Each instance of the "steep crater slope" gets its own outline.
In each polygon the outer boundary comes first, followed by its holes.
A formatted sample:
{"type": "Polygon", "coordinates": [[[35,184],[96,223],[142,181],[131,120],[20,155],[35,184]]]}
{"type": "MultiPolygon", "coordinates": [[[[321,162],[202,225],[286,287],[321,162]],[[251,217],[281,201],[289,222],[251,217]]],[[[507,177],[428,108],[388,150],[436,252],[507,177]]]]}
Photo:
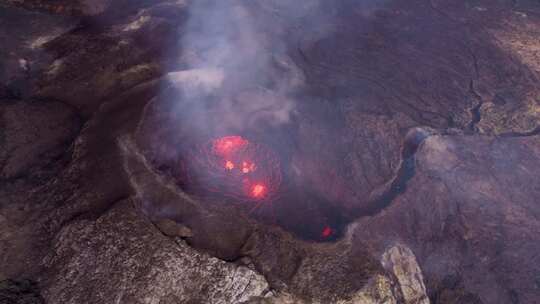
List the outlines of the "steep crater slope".
{"type": "Polygon", "coordinates": [[[249,34],[229,36],[243,60],[205,68],[208,44],[186,44],[190,31],[198,38],[200,27],[190,27],[190,17],[199,4],[188,1],[105,1],[97,10],[85,11],[83,2],[43,4],[39,1],[9,1],[9,17],[1,17],[0,36],[9,38],[8,48],[1,49],[0,101],[0,199],[0,275],[8,289],[31,278],[30,287],[51,303],[103,302],[194,301],[210,302],[259,301],[373,301],[426,301],[424,279],[430,299],[436,303],[525,303],[537,301],[537,241],[539,93],[538,71],[530,35],[518,34],[522,28],[533,36],[540,29],[536,3],[504,1],[415,1],[343,2],[338,4],[315,1],[292,7],[285,1],[236,1],[235,18],[248,18],[253,29],[249,34]],[[252,215],[241,207],[243,203],[185,193],[179,168],[184,154],[198,142],[233,133],[264,144],[278,153],[284,177],[281,197],[252,215]],[[194,259],[209,268],[190,267],[189,275],[175,264],[192,265],[194,259]],[[269,105],[261,111],[251,111],[251,104],[269,105]],[[27,28],[16,20],[32,20],[27,28]],[[400,266],[412,273],[403,277],[400,266]],[[331,228],[330,239],[323,233],[331,228]]]}

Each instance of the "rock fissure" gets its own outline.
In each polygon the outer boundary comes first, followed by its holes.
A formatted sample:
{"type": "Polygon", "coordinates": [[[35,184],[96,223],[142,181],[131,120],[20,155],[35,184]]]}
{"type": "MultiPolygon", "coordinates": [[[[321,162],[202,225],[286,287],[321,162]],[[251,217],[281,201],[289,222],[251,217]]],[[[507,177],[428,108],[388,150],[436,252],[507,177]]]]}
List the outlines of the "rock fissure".
{"type": "Polygon", "coordinates": [[[382,194],[376,196],[376,198],[370,203],[368,208],[358,211],[356,217],[369,216],[374,216],[389,207],[398,196],[406,191],[408,182],[415,176],[416,163],[415,154],[420,146],[431,134],[427,133],[424,130],[418,129],[416,130],[411,130],[405,139],[401,151],[401,163],[395,176],[386,190],[384,190],[382,194]]]}
{"type": "Polygon", "coordinates": [[[467,126],[467,131],[474,133],[478,132],[477,128],[477,124],[481,121],[482,118],[481,113],[481,109],[483,105],[483,101],[482,98],[477,92],[475,88],[474,80],[472,79],[471,78],[469,85],[469,90],[476,100],[477,104],[470,109],[471,120],[467,126]]]}

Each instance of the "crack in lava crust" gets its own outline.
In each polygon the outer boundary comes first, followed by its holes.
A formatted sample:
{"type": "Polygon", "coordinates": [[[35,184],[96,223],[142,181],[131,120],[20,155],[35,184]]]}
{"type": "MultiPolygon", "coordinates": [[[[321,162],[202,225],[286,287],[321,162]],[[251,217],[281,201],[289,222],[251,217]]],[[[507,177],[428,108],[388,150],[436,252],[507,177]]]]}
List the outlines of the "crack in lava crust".
{"type": "Polygon", "coordinates": [[[199,195],[217,195],[248,202],[261,202],[274,200],[278,195],[282,178],[279,159],[271,149],[261,144],[249,141],[240,136],[227,136],[211,140],[196,147],[188,154],[185,166],[188,184],[191,191],[199,195]]]}

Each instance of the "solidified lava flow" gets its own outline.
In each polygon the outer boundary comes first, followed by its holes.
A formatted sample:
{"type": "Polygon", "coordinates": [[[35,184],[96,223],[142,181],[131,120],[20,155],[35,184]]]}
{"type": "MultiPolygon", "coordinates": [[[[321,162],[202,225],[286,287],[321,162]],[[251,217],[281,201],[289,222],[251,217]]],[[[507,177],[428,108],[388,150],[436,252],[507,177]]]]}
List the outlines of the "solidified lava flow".
{"type": "Polygon", "coordinates": [[[263,201],[272,200],[277,196],[281,181],[281,172],[278,157],[267,146],[249,141],[240,136],[227,136],[211,140],[197,147],[188,155],[186,164],[188,183],[199,194],[210,194],[219,195],[243,201],[263,201]]]}

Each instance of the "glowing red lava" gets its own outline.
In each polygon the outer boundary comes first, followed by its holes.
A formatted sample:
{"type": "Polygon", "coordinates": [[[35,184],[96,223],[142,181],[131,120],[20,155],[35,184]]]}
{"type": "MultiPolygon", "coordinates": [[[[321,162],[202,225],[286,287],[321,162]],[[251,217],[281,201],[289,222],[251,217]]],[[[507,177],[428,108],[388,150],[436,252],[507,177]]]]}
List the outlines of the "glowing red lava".
{"type": "Polygon", "coordinates": [[[255,171],[255,165],[256,164],[245,161],[243,161],[242,164],[242,173],[246,174],[251,172],[255,171]]]}
{"type": "Polygon", "coordinates": [[[225,136],[211,141],[198,147],[188,158],[187,171],[189,183],[204,194],[208,192],[222,195],[245,201],[255,201],[270,200],[276,197],[281,181],[281,174],[279,162],[277,156],[266,146],[248,141],[240,136],[225,136]]]}
{"type": "Polygon", "coordinates": [[[327,238],[331,236],[334,232],[332,228],[328,226],[325,226],[322,231],[321,235],[323,238],[327,238]]]}
{"type": "Polygon", "coordinates": [[[251,192],[253,197],[259,197],[264,196],[265,191],[266,187],[265,189],[264,185],[259,184],[255,184],[252,188],[252,192],[251,192]]]}
{"type": "Polygon", "coordinates": [[[226,169],[229,170],[233,170],[235,166],[234,167],[234,163],[230,161],[226,161],[225,166],[226,169]]]}
{"type": "Polygon", "coordinates": [[[227,157],[232,155],[245,148],[249,143],[248,141],[239,136],[226,136],[213,141],[213,151],[217,154],[223,157],[227,157]]]}

